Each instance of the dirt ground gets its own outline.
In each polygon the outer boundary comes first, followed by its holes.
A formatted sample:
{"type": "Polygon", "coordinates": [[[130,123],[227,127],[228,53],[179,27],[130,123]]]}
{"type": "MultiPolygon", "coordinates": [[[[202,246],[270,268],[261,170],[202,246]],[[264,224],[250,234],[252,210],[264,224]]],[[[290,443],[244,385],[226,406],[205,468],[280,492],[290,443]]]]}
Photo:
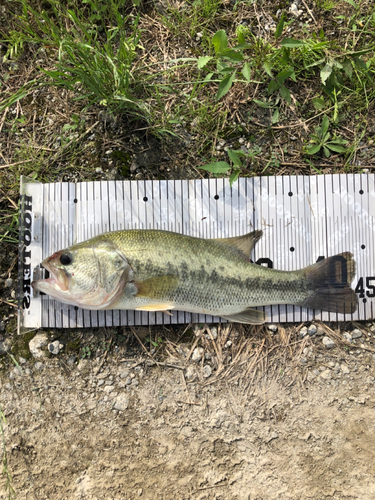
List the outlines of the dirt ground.
{"type": "MultiPolygon", "coordinates": [[[[116,348],[93,359],[82,359],[64,354],[65,345],[58,355],[24,361],[19,368],[11,365],[1,376],[0,400],[7,422],[4,428],[9,470],[12,476],[17,499],[164,499],[236,499],[240,500],[303,499],[375,499],[374,396],[375,354],[371,324],[361,327],[362,336],[349,347],[338,344],[342,330],[331,328],[337,346],[327,351],[318,335],[301,337],[301,329],[291,328],[274,333],[264,326],[238,336],[235,326],[219,328],[217,341],[210,338],[208,329],[197,330],[195,343],[168,343],[164,346],[171,356],[164,362],[158,362],[135,342],[130,350],[116,348]],[[214,354],[223,363],[217,368],[214,354]],[[194,347],[198,345],[202,346],[198,354],[194,347]]],[[[0,499],[7,499],[3,476],[0,499]]]]}

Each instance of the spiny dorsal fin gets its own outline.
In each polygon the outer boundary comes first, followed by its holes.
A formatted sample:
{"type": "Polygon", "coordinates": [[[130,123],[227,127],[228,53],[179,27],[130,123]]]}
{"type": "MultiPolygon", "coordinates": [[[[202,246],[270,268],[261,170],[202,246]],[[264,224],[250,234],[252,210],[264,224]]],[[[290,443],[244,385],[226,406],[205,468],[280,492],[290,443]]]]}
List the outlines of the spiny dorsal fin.
{"type": "Polygon", "coordinates": [[[263,234],[262,230],[257,230],[241,236],[235,237],[226,238],[212,239],[209,241],[217,242],[231,247],[237,251],[241,255],[248,260],[249,260],[251,252],[254,248],[255,244],[259,241],[263,234]]]}

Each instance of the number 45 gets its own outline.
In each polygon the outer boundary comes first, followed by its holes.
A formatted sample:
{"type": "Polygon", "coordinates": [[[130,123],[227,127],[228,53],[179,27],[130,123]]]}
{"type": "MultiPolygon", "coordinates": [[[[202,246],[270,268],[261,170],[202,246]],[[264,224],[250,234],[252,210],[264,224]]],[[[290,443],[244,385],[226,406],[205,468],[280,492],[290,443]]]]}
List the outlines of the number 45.
{"type": "Polygon", "coordinates": [[[375,284],[371,284],[372,281],[375,281],[375,277],[366,277],[366,288],[368,289],[365,293],[364,283],[364,279],[362,276],[359,280],[355,289],[355,292],[359,294],[359,298],[363,298],[366,296],[365,295],[370,298],[375,297],[375,284]]]}

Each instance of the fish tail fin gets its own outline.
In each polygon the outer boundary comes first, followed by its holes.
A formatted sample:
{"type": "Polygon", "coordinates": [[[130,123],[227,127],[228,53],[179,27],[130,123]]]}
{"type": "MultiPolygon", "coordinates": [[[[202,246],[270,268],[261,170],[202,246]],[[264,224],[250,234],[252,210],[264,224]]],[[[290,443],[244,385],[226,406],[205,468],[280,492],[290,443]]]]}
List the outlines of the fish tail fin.
{"type": "Polygon", "coordinates": [[[351,285],[356,273],[356,263],[351,253],[346,252],[322,260],[315,264],[304,269],[303,271],[308,280],[312,285],[312,293],[300,305],[303,307],[345,314],[351,314],[356,311],[358,303],[358,298],[351,285]]]}

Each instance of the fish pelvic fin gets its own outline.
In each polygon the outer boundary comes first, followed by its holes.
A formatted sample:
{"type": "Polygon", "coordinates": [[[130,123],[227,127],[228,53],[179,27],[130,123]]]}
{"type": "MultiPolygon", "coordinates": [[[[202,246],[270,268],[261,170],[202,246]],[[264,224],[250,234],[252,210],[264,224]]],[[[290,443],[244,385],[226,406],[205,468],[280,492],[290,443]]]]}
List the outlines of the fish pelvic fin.
{"type": "Polygon", "coordinates": [[[358,304],[358,300],[357,295],[351,287],[351,285],[356,273],[356,263],[351,253],[346,252],[325,259],[315,264],[304,269],[302,272],[306,273],[308,281],[312,284],[312,294],[299,305],[303,307],[345,314],[351,314],[356,311],[358,304]]]}
{"type": "Polygon", "coordinates": [[[254,248],[256,243],[259,241],[263,234],[263,231],[259,230],[254,231],[238,237],[222,238],[216,239],[212,239],[209,241],[215,242],[229,246],[236,251],[237,255],[238,254],[249,261],[250,255],[254,248]]]}
{"type": "Polygon", "coordinates": [[[171,315],[168,311],[169,309],[173,309],[175,307],[173,304],[169,303],[162,304],[157,303],[159,304],[151,304],[137,307],[135,310],[139,311],[154,312],[164,312],[170,315],[171,315]]]}
{"type": "Polygon", "coordinates": [[[223,318],[231,322],[236,322],[246,324],[261,324],[265,323],[266,319],[264,312],[256,309],[248,308],[241,312],[232,315],[220,316],[223,318]]]}

